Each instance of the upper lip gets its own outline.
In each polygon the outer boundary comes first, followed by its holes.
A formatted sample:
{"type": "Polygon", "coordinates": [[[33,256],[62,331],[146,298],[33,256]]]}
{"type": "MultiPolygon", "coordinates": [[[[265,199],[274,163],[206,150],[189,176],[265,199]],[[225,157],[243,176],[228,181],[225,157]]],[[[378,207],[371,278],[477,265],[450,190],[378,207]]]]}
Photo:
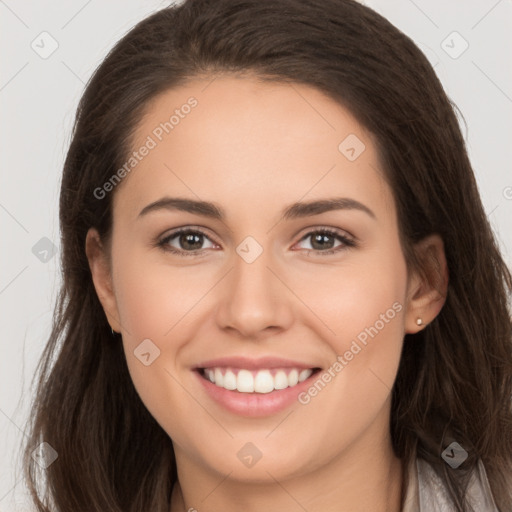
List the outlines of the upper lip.
{"type": "Polygon", "coordinates": [[[218,367],[224,367],[239,368],[251,370],[283,368],[295,368],[300,369],[319,368],[318,365],[296,361],[288,359],[268,356],[257,358],[252,358],[240,356],[234,356],[232,357],[226,357],[208,360],[196,365],[194,369],[200,369],[218,367]]]}

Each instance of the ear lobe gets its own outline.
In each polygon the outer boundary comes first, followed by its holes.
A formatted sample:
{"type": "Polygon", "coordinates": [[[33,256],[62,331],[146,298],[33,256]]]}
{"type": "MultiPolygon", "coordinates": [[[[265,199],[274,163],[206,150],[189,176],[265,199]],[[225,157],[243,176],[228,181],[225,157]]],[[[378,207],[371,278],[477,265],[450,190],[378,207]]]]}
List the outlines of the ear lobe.
{"type": "Polygon", "coordinates": [[[421,271],[416,272],[409,282],[408,291],[407,311],[405,319],[405,332],[409,334],[415,333],[422,329],[435,319],[444,305],[448,288],[449,276],[443,241],[439,235],[433,234],[420,241],[414,248],[421,265],[421,271]]]}
{"type": "Polygon", "coordinates": [[[110,264],[99,234],[95,228],[90,228],[87,233],[85,245],[85,249],[95,289],[109,323],[111,327],[114,331],[121,332],[121,325],[120,325],[116,299],[113,288],[110,264]]]}

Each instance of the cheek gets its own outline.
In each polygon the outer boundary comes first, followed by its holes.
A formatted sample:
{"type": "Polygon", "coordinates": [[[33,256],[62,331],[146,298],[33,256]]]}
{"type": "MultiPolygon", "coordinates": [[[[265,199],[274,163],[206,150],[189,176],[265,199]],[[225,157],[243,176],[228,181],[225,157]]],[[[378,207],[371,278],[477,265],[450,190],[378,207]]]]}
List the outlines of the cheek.
{"type": "Polygon", "coordinates": [[[318,385],[304,396],[301,404],[311,403],[313,409],[320,408],[316,412],[320,414],[326,403],[330,404],[329,411],[335,424],[345,413],[340,411],[352,410],[351,417],[364,421],[381,408],[392,388],[399,364],[404,333],[405,294],[407,270],[400,249],[386,253],[368,253],[349,265],[333,270],[327,267],[315,272],[315,277],[302,278],[302,289],[297,293],[315,314],[309,327],[321,333],[331,352],[331,360],[327,363],[329,371],[318,385]]]}
{"type": "MultiPolygon", "coordinates": [[[[383,275],[379,273],[373,274],[367,269],[364,274],[358,275],[354,272],[345,279],[344,290],[338,292],[337,308],[337,314],[332,313],[333,317],[331,321],[335,327],[336,339],[333,343],[339,355],[348,351],[357,352],[357,344],[363,350],[371,348],[376,351],[389,350],[395,344],[401,341],[403,326],[402,312],[404,308],[403,299],[403,287],[398,285],[392,274],[383,275]],[[372,344],[371,340],[379,340],[372,344]]],[[[347,359],[351,359],[351,355],[347,353],[347,359]]]]}
{"type": "Polygon", "coordinates": [[[300,407],[299,411],[301,424],[305,430],[318,432],[313,441],[315,452],[321,454],[325,448],[321,438],[329,437],[333,451],[340,450],[354,442],[374,421],[388,403],[400,360],[404,328],[406,270],[404,260],[390,258],[387,262],[380,259],[373,262],[367,259],[364,265],[347,268],[339,272],[339,279],[323,279],[324,285],[319,287],[321,275],[317,275],[315,289],[308,284],[309,294],[301,296],[321,319],[316,321],[316,329],[325,333],[323,340],[331,348],[332,355],[326,369],[299,398],[300,407]],[[320,324],[327,325],[329,329],[323,328],[320,324]]]}
{"type": "MultiPolygon", "coordinates": [[[[179,383],[179,378],[176,368],[176,361],[181,347],[185,345],[190,338],[186,330],[187,320],[194,310],[190,311],[194,303],[198,300],[191,291],[186,281],[179,271],[153,267],[147,264],[137,264],[135,259],[118,266],[116,294],[118,309],[123,327],[123,346],[129,372],[135,388],[145,406],[153,417],[172,438],[179,437],[181,430],[176,421],[176,404],[185,404],[190,402],[190,397],[179,383]]],[[[194,416],[181,413],[183,420],[188,426],[194,424],[194,416]]]]}
{"type": "Polygon", "coordinates": [[[187,314],[208,290],[208,285],[197,270],[199,267],[185,267],[167,266],[160,261],[156,264],[154,254],[148,255],[138,254],[134,251],[128,258],[119,258],[114,277],[116,285],[116,300],[121,322],[127,333],[126,339],[133,343],[139,343],[146,338],[158,340],[165,340],[173,334],[176,326],[187,320],[187,314]]]}
{"type": "Polygon", "coordinates": [[[322,332],[332,349],[338,354],[342,354],[351,348],[352,342],[357,340],[362,347],[369,348],[371,339],[379,339],[379,346],[388,345],[399,345],[403,337],[403,316],[405,297],[407,270],[400,250],[388,250],[357,255],[337,266],[318,265],[314,272],[310,270],[294,277],[290,272],[288,282],[310,311],[314,313],[312,324],[317,332],[322,332]]]}
{"type": "Polygon", "coordinates": [[[117,306],[123,328],[123,346],[131,378],[138,393],[149,412],[172,437],[179,436],[180,429],[176,422],[176,404],[192,404],[181,411],[185,424],[192,425],[198,412],[185,388],[179,382],[181,378],[178,369],[181,348],[188,346],[197,327],[197,314],[208,301],[205,296],[218,277],[213,276],[215,270],[201,266],[179,267],[152,262],[152,258],[132,251],[129,257],[122,257],[123,251],[120,246],[114,272],[117,306]]]}

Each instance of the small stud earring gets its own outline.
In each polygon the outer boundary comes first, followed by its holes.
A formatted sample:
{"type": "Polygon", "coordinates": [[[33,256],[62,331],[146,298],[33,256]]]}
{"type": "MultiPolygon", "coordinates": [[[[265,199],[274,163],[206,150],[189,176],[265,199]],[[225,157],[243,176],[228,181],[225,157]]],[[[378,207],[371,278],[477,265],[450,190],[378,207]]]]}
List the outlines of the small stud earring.
{"type": "Polygon", "coordinates": [[[114,335],[117,334],[111,327],[112,336],[116,336],[114,335]]]}
{"type": "Polygon", "coordinates": [[[416,323],[419,326],[423,325],[423,322],[421,318],[417,318],[416,323]]]}

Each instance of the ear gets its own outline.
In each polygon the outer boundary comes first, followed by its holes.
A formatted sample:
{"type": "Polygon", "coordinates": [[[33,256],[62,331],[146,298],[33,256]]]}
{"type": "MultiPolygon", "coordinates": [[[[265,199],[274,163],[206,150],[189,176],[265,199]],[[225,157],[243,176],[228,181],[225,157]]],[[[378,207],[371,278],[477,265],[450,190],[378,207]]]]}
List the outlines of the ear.
{"type": "Polygon", "coordinates": [[[117,303],[114,292],[112,282],[111,268],[108,256],[102,243],[100,236],[95,228],[90,228],[87,233],[85,247],[87,257],[97,295],[101,303],[109,323],[112,329],[117,332],[121,332],[117,303]]]}
{"type": "Polygon", "coordinates": [[[406,314],[405,319],[405,332],[409,334],[415,333],[426,327],[438,315],[445,303],[448,286],[449,276],[443,241],[439,235],[433,233],[416,244],[414,248],[421,266],[421,271],[415,271],[408,281],[406,314]],[[417,320],[421,319],[420,325],[417,320]]]}

